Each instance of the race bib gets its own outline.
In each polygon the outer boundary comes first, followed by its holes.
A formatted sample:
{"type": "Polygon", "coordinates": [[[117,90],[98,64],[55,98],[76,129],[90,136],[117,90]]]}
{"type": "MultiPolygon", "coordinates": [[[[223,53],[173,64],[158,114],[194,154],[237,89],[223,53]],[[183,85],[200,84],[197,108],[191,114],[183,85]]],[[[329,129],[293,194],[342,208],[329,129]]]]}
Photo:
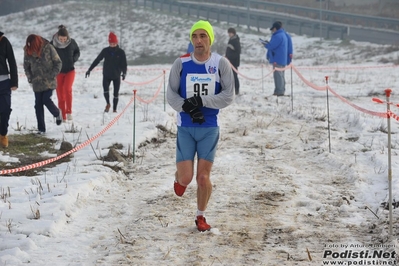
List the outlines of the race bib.
{"type": "Polygon", "coordinates": [[[189,98],[195,96],[210,95],[214,95],[215,93],[215,85],[216,83],[215,74],[187,74],[186,79],[186,97],[189,98]]]}

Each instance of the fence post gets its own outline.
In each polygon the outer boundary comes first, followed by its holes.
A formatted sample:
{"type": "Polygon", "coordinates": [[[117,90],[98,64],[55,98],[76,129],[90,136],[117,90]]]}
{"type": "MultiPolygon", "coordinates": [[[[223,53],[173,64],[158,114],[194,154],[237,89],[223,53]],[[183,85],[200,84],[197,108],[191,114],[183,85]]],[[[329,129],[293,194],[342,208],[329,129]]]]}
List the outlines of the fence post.
{"type": "Polygon", "coordinates": [[[310,36],[315,37],[315,25],[316,24],[312,23],[312,35],[310,36]]]}
{"type": "Polygon", "coordinates": [[[264,80],[263,75],[264,77],[263,70],[263,63],[261,63],[261,74],[262,80],[261,78],[262,82],[262,95],[264,92],[264,80]]]}
{"type": "Polygon", "coordinates": [[[290,67],[291,81],[291,111],[293,114],[293,76],[292,61],[292,55],[290,55],[291,57],[290,67]]]}
{"type": "Polygon", "coordinates": [[[164,111],[166,111],[166,73],[165,75],[166,71],[164,69],[163,72],[163,77],[164,83],[163,81],[164,85],[164,111]]]}
{"type": "Polygon", "coordinates": [[[324,38],[329,39],[330,37],[330,30],[331,30],[330,26],[327,25],[326,28],[326,37],[324,38]]]}
{"type": "Polygon", "coordinates": [[[329,151],[331,154],[331,146],[330,129],[330,124],[329,107],[329,97],[328,90],[329,92],[328,80],[328,76],[325,76],[326,86],[327,102],[327,115],[328,131],[329,147],[329,151]]]}
{"type": "Polygon", "coordinates": [[[387,111],[387,117],[388,137],[388,175],[389,195],[389,232],[391,238],[392,236],[392,177],[391,156],[391,134],[390,113],[390,99],[391,89],[386,89],[385,91],[386,95],[387,111]]]}
{"type": "Polygon", "coordinates": [[[133,163],[135,163],[135,138],[136,140],[135,136],[136,132],[135,128],[136,120],[136,96],[137,90],[135,90],[137,89],[133,90],[134,94],[134,106],[133,123],[133,146],[132,153],[133,159],[133,163]]]}
{"type": "Polygon", "coordinates": [[[250,13],[250,0],[247,0],[247,28],[249,32],[250,28],[250,20],[251,22],[250,13]]]}

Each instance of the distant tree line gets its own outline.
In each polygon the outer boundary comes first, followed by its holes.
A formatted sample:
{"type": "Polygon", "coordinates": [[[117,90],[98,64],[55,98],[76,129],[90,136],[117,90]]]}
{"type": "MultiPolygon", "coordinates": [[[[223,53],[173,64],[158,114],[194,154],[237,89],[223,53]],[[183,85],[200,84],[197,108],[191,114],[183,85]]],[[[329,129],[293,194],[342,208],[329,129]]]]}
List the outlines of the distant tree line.
{"type": "Polygon", "coordinates": [[[23,11],[29,9],[47,5],[59,3],[66,1],[67,0],[0,0],[0,16],[6,15],[12,13],[23,11]]]}

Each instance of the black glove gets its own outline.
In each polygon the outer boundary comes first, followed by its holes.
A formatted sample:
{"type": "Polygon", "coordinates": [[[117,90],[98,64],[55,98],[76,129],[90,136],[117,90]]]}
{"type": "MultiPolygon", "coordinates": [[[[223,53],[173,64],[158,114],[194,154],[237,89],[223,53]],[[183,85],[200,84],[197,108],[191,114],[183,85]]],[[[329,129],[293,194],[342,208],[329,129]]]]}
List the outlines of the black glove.
{"type": "Polygon", "coordinates": [[[85,74],[85,78],[88,78],[90,75],[90,71],[88,70],[85,74]]]}
{"type": "Polygon", "coordinates": [[[191,119],[193,123],[199,123],[200,125],[205,122],[205,120],[204,116],[200,110],[201,109],[196,108],[194,109],[190,112],[189,112],[191,119]]]}
{"type": "Polygon", "coordinates": [[[269,41],[264,40],[260,38],[259,37],[259,41],[264,45],[269,43],[269,41]]]}
{"type": "Polygon", "coordinates": [[[187,112],[189,113],[195,109],[203,106],[202,100],[200,96],[194,96],[190,98],[184,100],[184,104],[182,106],[183,111],[187,112]]]}
{"type": "Polygon", "coordinates": [[[123,81],[124,79],[125,81],[126,74],[124,73],[123,72],[121,76],[123,81]]]}

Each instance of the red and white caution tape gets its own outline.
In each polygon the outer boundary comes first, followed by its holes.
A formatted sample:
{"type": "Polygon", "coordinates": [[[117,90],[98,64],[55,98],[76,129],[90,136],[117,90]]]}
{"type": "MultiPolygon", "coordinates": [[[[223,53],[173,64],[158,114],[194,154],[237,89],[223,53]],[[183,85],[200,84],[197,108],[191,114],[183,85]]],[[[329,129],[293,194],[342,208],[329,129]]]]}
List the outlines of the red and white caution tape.
{"type": "Polygon", "coordinates": [[[2,175],[14,173],[28,170],[41,167],[48,164],[58,160],[71,154],[87,146],[88,145],[103,134],[116,123],[130,105],[130,104],[134,102],[134,96],[122,111],[121,113],[116,116],[113,120],[111,120],[109,124],[97,134],[93,137],[87,140],[86,141],[67,152],[60,155],[56,157],[52,158],[36,163],[21,167],[12,169],[1,170],[0,175],[2,175]]]}

